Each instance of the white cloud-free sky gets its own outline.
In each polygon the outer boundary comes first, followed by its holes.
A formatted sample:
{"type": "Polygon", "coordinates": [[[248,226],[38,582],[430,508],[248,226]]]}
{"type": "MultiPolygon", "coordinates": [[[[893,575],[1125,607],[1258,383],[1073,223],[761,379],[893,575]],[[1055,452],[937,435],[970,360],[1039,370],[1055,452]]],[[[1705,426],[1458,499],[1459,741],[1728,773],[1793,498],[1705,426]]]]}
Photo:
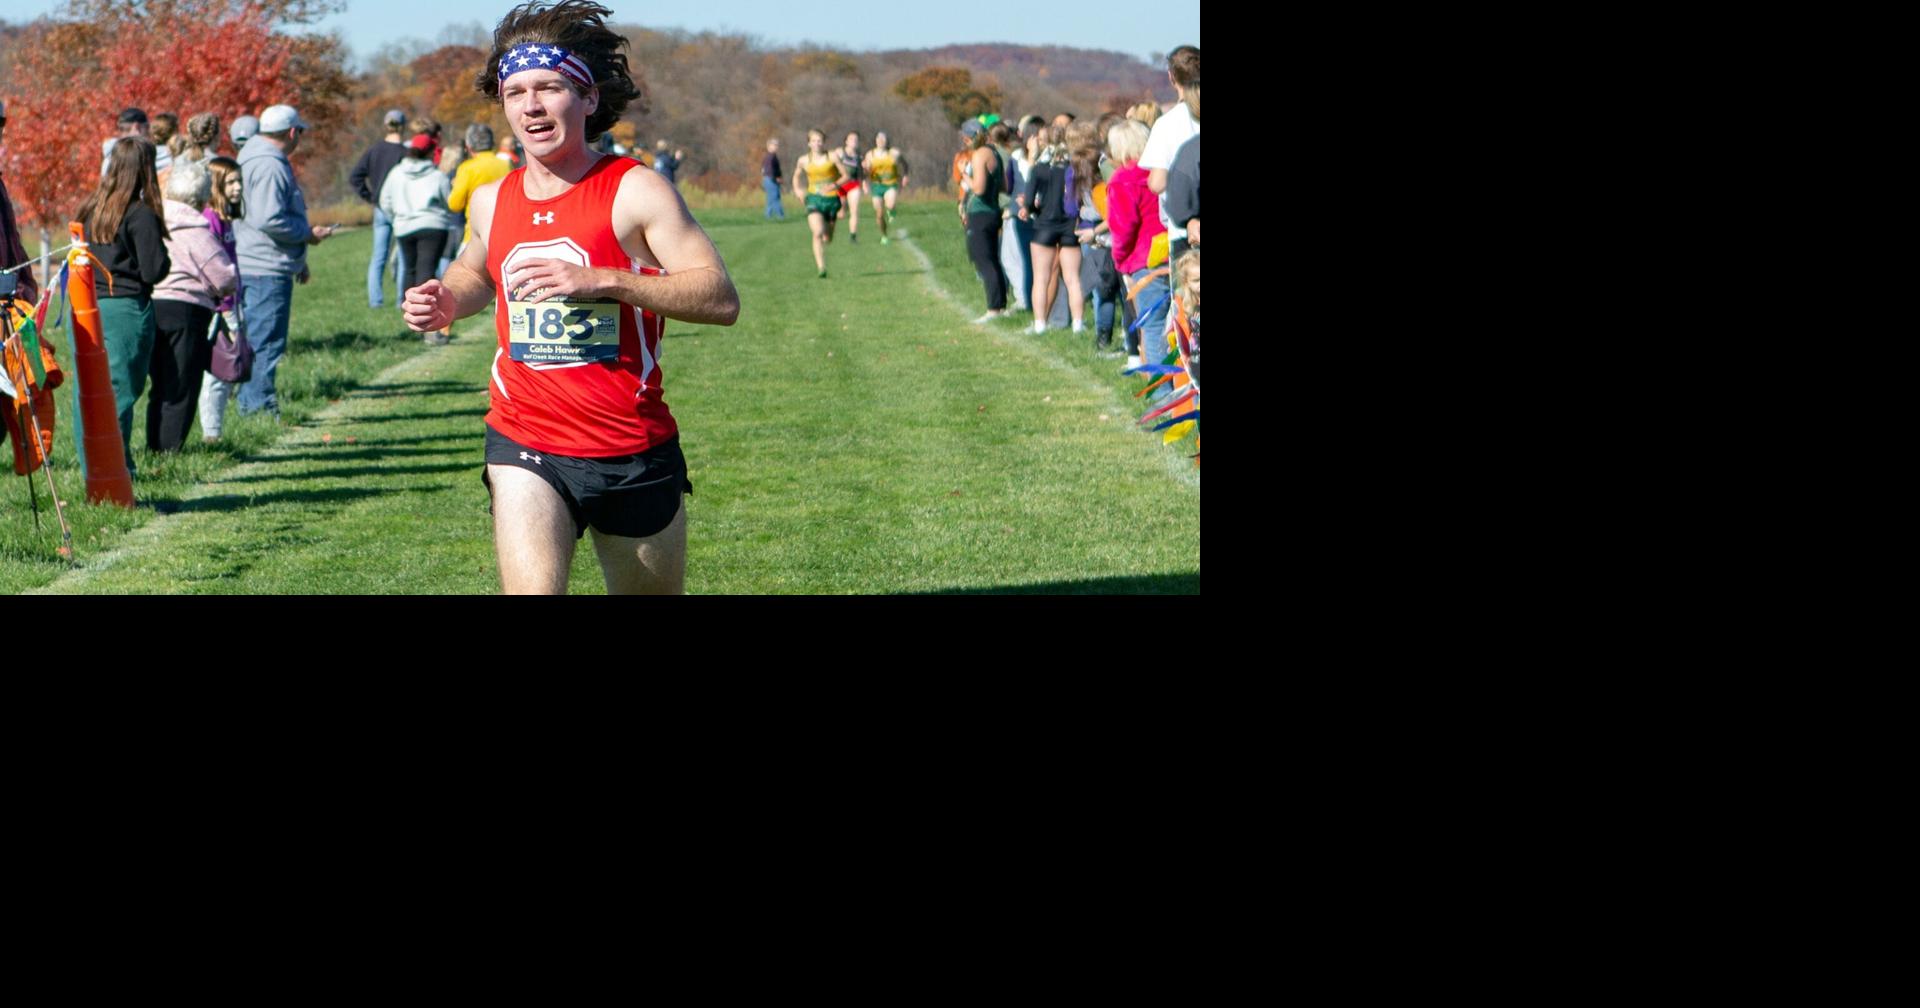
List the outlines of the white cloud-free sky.
{"type": "MultiPolygon", "coordinates": [[[[638,4],[601,0],[615,12],[614,21],[661,29],[749,34],[773,46],[808,42],[854,51],[998,42],[1113,50],[1143,59],[1156,53],[1155,63],[1176,45],[1200,43],[1199,0],[1073,0],[1051,3],[1041,0],[968,0],[963,4],[857,0],[841,4],[803,4],[785,0],[703,0],[674,4],[638,4]]],[[[514,0],[477,3],[472,0],[348,0],[345,10],[321,21],[320,29],[340,31],[357,57],[366,59],[385,44],[409,40],[435,42],[449,26],[478,25],[488,31],[514,0]]],[[[67,0],[8,0],[4,17],[24,21],[64,9],[67,0]]]]}

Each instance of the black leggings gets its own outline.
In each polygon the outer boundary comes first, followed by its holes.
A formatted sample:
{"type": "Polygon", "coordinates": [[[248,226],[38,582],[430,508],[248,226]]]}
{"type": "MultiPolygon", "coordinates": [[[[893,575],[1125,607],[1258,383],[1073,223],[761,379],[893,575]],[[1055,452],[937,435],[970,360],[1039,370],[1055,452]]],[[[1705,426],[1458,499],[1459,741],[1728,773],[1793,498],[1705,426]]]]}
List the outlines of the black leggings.
{"type": "Polygon", "coordinates": [[[988,309],[994,311],[1005,310],[1008,281],[1000,261],[999,252],[1002,218],[997,212],[978,212],[968,214],[966,232],[969,253],[985,288],[988,309]]]}
{"type": "Polygon", "coordinates": [[[150,363],[151,390],[148,397],[146,425],[147,445],[150,451],[178,451],[193,426],[203,373],[210,362],[211,345],[207,337],[214,310],[184,301],[155,298],[151,301],[156,325],[156,340],[150,363]]]}
{"type": "Polygon", "coordinates": [[[431,228],[401,236],[400,241],[410,267],[409,289],[419,286],[435,276],[440,256],[446,245],[448,234],[445,228],[431,228]]]}

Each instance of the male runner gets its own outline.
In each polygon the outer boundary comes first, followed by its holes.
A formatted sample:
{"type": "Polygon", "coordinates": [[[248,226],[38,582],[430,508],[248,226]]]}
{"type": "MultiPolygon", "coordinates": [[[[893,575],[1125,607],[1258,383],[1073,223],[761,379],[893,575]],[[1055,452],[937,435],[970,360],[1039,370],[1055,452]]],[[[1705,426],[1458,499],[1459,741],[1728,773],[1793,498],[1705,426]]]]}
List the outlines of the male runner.
{"type": "Polygon", "coordinates": [[[857,243],[858,212],[861,191],[865,188],[862,179],[862,157],[859,147],[859,133],[848,133],[843,147],[835,152],[834,157],[845,173],[846,177],[839,187],[839,195],[843,198],[848,220],[848,237],[850,243],[857,243]]]}
{"type": "Polygon", "coordinates": [[[663,391],[659,356],[665,318],[730,326],[739,314],[739,298],[722,260],[671,184],[636,160],[592,152],[587,144],[614,124],[637,92],[621,52],[626,40],[603,23],[612,11],[589,0],[564,0],[548,7],[532,1],[515,8],[496,26],[489,63],[476,82],[481,93],[497,98],[526,158],[525,167],[474,191],[469,208],[472,238],[443,278],[406,291],[404,315],[414,331],[429,332],[496,302],[498,345],[491,374],[484,480],[491,494],[496,550],[505,593],[564,593],[575,544],[589,526],[609,594],[681,592],[684,586],[686,522],[681,493],[692,489],[663,391]]]}
{"type": "Polygon", "coordinates": [[[796,196],[804,200],[810,228],[813,254],[820,278],[826,278],[825,247],[833,238],[835,221],[842,208],[841,190],[850,180],[843,165],[824,149],[824,132],[816,128],[808,131],[808,153],[797,159],[793,175],[793,188],[796,196]]]}
{"type": "Polygon", "coordinates": [[[882,235],[881,244],[888,244],[894,210],[898,196],[898,190],[905,186],[907,175],[906,161],[898,149],[890,146],[886,132],[882,131],[875,135],[875,148],[866,154],[863,163],[870,185],[875,214],[879,222],[882,235]]]}

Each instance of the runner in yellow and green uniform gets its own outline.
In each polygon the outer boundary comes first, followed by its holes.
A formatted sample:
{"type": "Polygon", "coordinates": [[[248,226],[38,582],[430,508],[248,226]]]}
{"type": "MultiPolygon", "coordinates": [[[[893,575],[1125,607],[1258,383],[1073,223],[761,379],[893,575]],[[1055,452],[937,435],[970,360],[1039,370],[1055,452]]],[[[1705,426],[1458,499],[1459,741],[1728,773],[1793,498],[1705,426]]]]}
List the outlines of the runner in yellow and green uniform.
{"type": "Polygon", "coordinates": [[[909,167],[898,149],[889,146],[887,133],[879,132],[875,136],[876,147],[867,153],[863,161],[870,187],[876,216],[879,220],[882,234],[881,243],[887,245],[898,190],[905,186],[909,167]]]}
{"type": "Polygon", "coordinates": [[[812,248],[820,279],[827,276],[824,248],[832,240],[835,221],[841,209],[840,186],[848,180],[846,171],[824,148],[824,133],[816,128],[808,131],[808,153],[797,160],[793,176],[793,189],[796,196],[804,199],[812,238],[812,248]]]}

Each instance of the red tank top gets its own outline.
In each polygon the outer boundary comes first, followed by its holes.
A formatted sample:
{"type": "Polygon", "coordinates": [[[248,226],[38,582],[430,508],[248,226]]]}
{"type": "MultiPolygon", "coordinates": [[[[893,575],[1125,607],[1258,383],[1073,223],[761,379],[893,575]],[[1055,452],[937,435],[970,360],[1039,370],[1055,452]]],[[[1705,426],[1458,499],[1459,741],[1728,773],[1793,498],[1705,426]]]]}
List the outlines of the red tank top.
{"type": "Polygon", "coordinates": [[[632,159],[608,155],[567,192],[546,200],[530,200],[524,192],[524,167],[504,176],[497,193],[489,232],[487,267],[498,289],[497,316],[498,345],[491,375],[491,406],[485,421],[506,436],[536,449],[562,455],[601,457],[638,453],[676,436],[677,426],[663,398],[659,357],[665,319],[612,299],[565,298],[535,304],[512,301],[505,275],[520,261],[551,257],[585,266],[625,269],[656,276],[666,271],[642,265],[622,249],[610,222],[615,195],[625,172],[644,167],[632,159]]]}

